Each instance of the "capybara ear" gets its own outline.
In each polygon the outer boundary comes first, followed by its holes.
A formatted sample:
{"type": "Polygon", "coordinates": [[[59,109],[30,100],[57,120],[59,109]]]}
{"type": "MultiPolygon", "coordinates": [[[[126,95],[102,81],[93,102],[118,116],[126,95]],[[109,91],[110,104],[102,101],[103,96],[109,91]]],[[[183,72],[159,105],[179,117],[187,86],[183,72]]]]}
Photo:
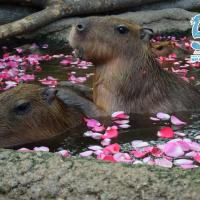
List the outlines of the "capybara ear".
{"type": "Polygon", "coordinates": [[[146,42],[149,42],[150,40],[150,38],[151,40],[154,34],[153,30],[149,28],[141,28],[140,31],[140,39],[146,42]]]}
{"type": "Polygon", "coordinates": [[[49,104],[51,104],[56,97],[57,90],[54,88],[45,88],[42,92],[42,98],[49,104]]]}

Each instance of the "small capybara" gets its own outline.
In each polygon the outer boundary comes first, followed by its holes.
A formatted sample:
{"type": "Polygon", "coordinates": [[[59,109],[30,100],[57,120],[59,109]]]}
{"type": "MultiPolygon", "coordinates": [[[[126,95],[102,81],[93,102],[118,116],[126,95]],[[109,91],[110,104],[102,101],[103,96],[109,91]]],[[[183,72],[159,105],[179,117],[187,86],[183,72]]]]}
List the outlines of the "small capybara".
{"type": "Polygon", "coordinates": [[[166,57],[170,55],[171,54],[175,53],[177,57],[177,58],[181,59],[185,59],[187,57],[191,57],[189,56],[193,53],[185,48],[181,47],[177,47],[174,42],[170,41],[161,41],[157,42],[151,43],[151,49],[153,53],[157,56],[162,56],[166,57]]]}
{"type": "Polygon", "coordinates": [[[95,114],[98,114],[98,109],[92,102],[88,102],[77,95],[72,91],[66,88],[62,87],[57,89],[49,88],[45,88],[37,85],[31,84],[22,84],[1,94],[0,95],[0,148],[5,147],[13,147],[47,139],[65,132],[69,129],[76,127],[82,123],[82,117],[85,115],[99,117],[95,114]],[[64,102],[60,101],[56,95],[61,95],[64,102]]]}
{"type": "Polygon", "coordinates": [[[153,31],[150,29],[144,28],[131,21],[116,18],[106,17],[92,17],[79,20],[72,28],[69,38],[70,43],[80,57],[92,62],[95,66],[95,74],[93,84],[93,99],[94,103],[109,114],[115,111],[122,110],[128,113],[156,113],[160,111],[170,113],[181,111],[196,110],[200,108],[200,94],[197,89],[172,73],[163,70],[153,54],[149,42],[153,35],[153,31]]]}

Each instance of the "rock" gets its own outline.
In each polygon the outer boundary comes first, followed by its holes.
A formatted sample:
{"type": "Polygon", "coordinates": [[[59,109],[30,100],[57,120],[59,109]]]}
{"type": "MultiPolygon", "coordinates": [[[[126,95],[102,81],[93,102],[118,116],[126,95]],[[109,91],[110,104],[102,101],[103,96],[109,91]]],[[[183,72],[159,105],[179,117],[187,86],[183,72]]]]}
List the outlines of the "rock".
{"type": "MultiPolygon", "coordinates": [[[[148,4],[148,7],[142,6],[144,7],[137,7],[136,10],[144,10],[146,11],[128,12],[112,15],[115,17],[126,18],[134,21],[138,23],[143,26],[151,28],[157,33],[165,33],[186,32],[191,29],[190,20],[193,16],[197,14],[196,12],[187,11],[183,9],[179,8],[172,8],[175,7],[180,7],[187,8],[190,4],[192,8],[200,6],[200,2],[193,0],[193,4],[188,3],[182,4],[187,0],[177,1],[179,0],[171,2],[171,1],[148,4]],[[157,10],[161,4],[163,9],[164,10],[157,10]],[[158,5],[157,7],[152,6],[154,5],[158,5]],[[156,10],[150,10],[154,8],[156,10]]],[[[47,39],[47,42],[51,41],[56,42],[59,46],[63,43],[67,42],[68,35],[70,30],[71,24],[75,23],[78,17],[74,17],[70,18],[64,18],[60,20],[54,22],[32,33],[23,36],[19,36],[19,38],[22,38],[34,40],[38,38],[40,40],[47,39]]],[[[35,10],[31,8],[25,7],[7,5],[3,5],[0,9],[0,24],[7,23],[21,18],[34,12],[35,10]]]]}
{"type": "Polygon", "coordinates": [[[141,25],[145,27],[151,28],[153,29],[155,33],[177,32],[185,32],[191,29],[190,21],[193,16],[197,14],[197,13],[187,11],[182,9],[176,8],[171,8],[173,9],[168,9],[152,11],[151,10],[147,11],[145,11],[131,12],[118,15],[118,17],[122,17],[123,18],[132,20],[141,25]]]}
{"type": "Polygon", "coordinates": [[[27,16],[28,15],[33,14],[31,13],[36,12],[36,9],[28,7],[24,7],[15,5],[1,5],[0,8],[0,25],[8,23],[22,18],[27,16]]]}
{"type": "Polygon", "coordinates": [[[173,9],[168,9],[152,11],[153,10],[144,11],[132,12],[124,13],[117,16],[119,17],[129,19],[134,21],[139,24],[143,26],[148,27],[153,29],[155,33],[177,32],[185,32],[192,28],[191,27],[190,21],[193,16],[198,14],[194,12],[190,12],[182,9],[176,8],[171,8],[173,9]]]}
{"type": "MultiPolygon", "coordinates": [[[[166,33],[185,32],[191,29],[190,21],[191,17],[197,14],[198,13],[187,11],[182,9],[176,8],[172,8],[174,9],[168,9],[152,11],[148,11],[128,12],[124,13],[115,15],[111,15],[113,16],[132,20],[145,27],[151,28],[153,29],[155,33],[166,33]]],[[[81,19],[79,18],[69,18],[67,19],[62,19],[48,25],[29,35],[26,35],[25,38],[27,38],[46,37],[51,40],[55,40],[60,41],[67,42],[68,35],[70,30],[71,24],[75,23],[77,19],[81,19]]]]}
{"type": "Polygon", "coordinates": [[[198,11],[200,8],[200,1],[198,0],[175,0],[171,1],[159,2],[148,4],[142,5],[133,9],[134,11],[151,10],[160,10],[170,8],[181,8],[187,10],[191,10],[198,11]]]}
{"type": "Polygon", "coordinates": [[[99,161],[92,159],[68,158],[63,158],[56,154],[43,152],[33,153],[21,153],[14,151],[1,149],[0,152],[0,199],[15,199],[22,200],[55,199],[59,200],[64,199],[76,200],[80,199],[95,200],[95,199],[108,200],[114,199],[121,200],[133,199],[137,200],[148,199],[180,199],[184,200],[191,199],[195,200],[199,199],[199,177],[200,169],[190,170],[186,171],[176,168],[168,169],[152,166],[132,166],[123,164],[115,164],[99,161]]]}

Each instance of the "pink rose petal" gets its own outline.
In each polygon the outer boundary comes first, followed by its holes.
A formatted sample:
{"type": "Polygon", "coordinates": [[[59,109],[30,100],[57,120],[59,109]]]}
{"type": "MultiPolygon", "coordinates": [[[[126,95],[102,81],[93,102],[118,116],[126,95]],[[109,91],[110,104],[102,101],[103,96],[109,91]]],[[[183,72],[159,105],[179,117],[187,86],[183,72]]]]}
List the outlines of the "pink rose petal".
{"type": "Polygon", "coordinates": [[[101,139],[103,135],[99,133],[93,133],[91,137],[94,139],[99,140],[101,139]]]}
{"type": "Polygon", "coordinates": [[[171,123],[175,125],[184,125],[187,123],[182,121],[181,120],[174,116],[171,116],[171,123]]]}
{"type": "Polygon", "coordinates": [[[150,117],[150,120],[155,121],[160,121],[160,119],[155,117],[150,117]]]}
{"type": "Polygon", "coordinates": [[[185,137],[187,135],[185,133],[179,132],[175,132],[176,135],[181,137],[185,137]]]}
{"type": "Polygon", "coordinates": [[[155,164],[162,167],[171,168],[173,165],[174,164],[170,161],[164,158],[158,158],[156,159],[155,160],[155,164]]]}
{"type": "Polygon", "coordinates": [[[102,139],[101,144],[102,146],[106,146],[110,145],[111,141],[112,140],[108,138],[103,140],[102,139]]]}
{"type": "Polygon", "coordinates": [[[150,151],[151,155],[155,156],[156,157],[160,157],[164,154],[163,153],[158,147],[152,147],[150,151]]]}
{"type": "Polygon", "coordinates": [[[31,81],[35,80],[35,75],[34,74],[32,75],[26,74],[22,76],[21,79],[21,80],[26,81],[31,81]]]}
{"type": "Polygon", "coordinates": [[[200,152],[200,144],[195,142],[191,142],[189,143],[188,143],[190,147],[190,148],[192,151],[196,151],[200,152]]]}
{"type": "Polygon", "coordinates": [[[174,162],[175,165],[189,165],[193,164],[193,161],[188,159],[176,159],[174,162]]]}
{"type": "Polygon", "coordinates": [[[94,119],[84,118],[84,120],[87,124],[88,127],[93,128],[101,125],[100,122],[94,119]]]}
{"type": "Polygon", "coordinates": [[[60,150],[62,151],[58,151],[57,153],[62,156],[65,157],[70,157],[71,155],[69,151],[65,150],[60,150]]]}
{"type": "Polygon", "coordinates": [[[113,158],[118,162],[129,163],[133,162],[132,161],[132,159],[128,153],[123,153],[119,152],[119,153],[114,154],[113,158]]]}
{"type": "Polygon", "coordinates": [[[111,126],[113,127],[108,127],[106,130],[106,131],[104,135],[102,135],[102,139],[104,139],[109,138],[109,139],[118,137],[118,128],[115,126],[111,126]]]}
{"type": "Polygon", "coordinates": [[[79,155],[82,157],[88,157],[92,155],[93,153],[93,151],[84,151],[86,152],[81,152],[79,155]]]}
{"type": "Polygon", "coordinates": [[[156,116],[158,119],[165,120],[169,120],[170,119],[170,115],[165,113],[160,112],[156,114],[156,116]]]}
{"type": "Polygon", "coordinates": [[[120,128],[125,129],[132,127],[130,126],[132,125],[126,124],[123,124],[119,125],[120,128]]]}
{"type": "Polygon", "coordinates": [[[164,146],[163,152],[168,156],[176,158],[184,155],[184,151],[181,147],[177,142],[173,142],[169,141],[170,142],[167,142],[164,146]]]}
{"type": "Polygon", "coordinates": [[[21,152],[31,152],[33,151],[27,148],[21,148],[16,151],[21,152]]]}
{"type": "Polygon", "coordinates": [[[140,160],[135,160],[133,163],[134,165],[139,164],[145,164],[140,160]]]}
{"type": "Polygon", "coordinates": [[[199,153],[197,154],[193,157],[196,162],[200,163],[200,154],[199,153]]]}
{"type": "Polygon", "coordinates": [[[129,153],[131,154],[136,158],[142,158],[146,156],[148,152],[142,151],[134,150],[129,153]]]}
{"type": "Polygon", "coordinates": [[[5,81],[6,86],[5,89],[6,90],[11,88],[17,86],[17,83],[13,81],[5,81]]]}
{"type": "Polygon", "coordinates": [[[69,65],[73,62],[71,61],[73,60],[65,59],[61,61],[60,64],[65,65],[69,65]]]}
{"type": "Polygon", "coordinates": [[[50,85],[48,86],[55,87],[57,84],[57,79],[54,78],[50,76],[46,77],[48,78],[41,79],[38,81],[45,85],[50,85]]]}
{"type": "Polygon", "coordinates": [[[150,157],[145,157],[143,160],[143,162],[149,165],[154,165],[155,163],[155,161],[149,156],[150,157]]]}
{"type": "Polygon", "coordinates": [[[139,148],[149,146],[149,143],[147,142],[145,142],[141,140],[135,140],[131,142],[133,148],[139,148]]]}
{"type": "Polygon", "coordinates": [[[22,53],[23,51],[23,49],[21,48],[15,48],[18,53],[22,53]]]}
{"type": "Polygon", "coordinates": [[[193,151],[189,152],[184,155],[187,157],[195,157],[197,154],[197,152],[193,151]]]}
{"type": "Polygon", "coordinates": [[[189,151],[190,150],[190,146],[189,143],[185,142],[187,141],[179,140],[181,141],[177,141],[177,142],[183,150],[184,151],[189,151]]]}
{"type": "Polygon", "coordinates": [[[124,111],[116,111],[118,112],[114,112],[111,116],[112,116],[112,118],[124,119],[128,119],[130,117],[123,112],[124,111]]]}
{"type": "Polygon", "coordinates": [[[104,155],[103,153],[99,155],[98,154],[97,159],[101,159],[102,160],[111,162],[115,163],[118,162],[114,159],[113,155],[104,155]]]}
{"type": "Polygon", "coordinates": [[[95,151],[104,149],[100,146],[95,145],[93,146],[89,146],[88,149],[95,151]]]}
{"type": "Polygon", "coordinates": [[[32,150],[36,151],[40,151],[49,152],[49,148],[47,147],[42,146],[40,147],[34,147],[34,149],[32,150]]]}
{"type": "Polygon", "coordinates": [[[97,157],[98,156],[104,152],[101,150],[96,150],[98,151],[94,151],[94,153],[97,157]]]}
{"type": "Polygon", "coordinates": [[[86,131],[83,135],[86,137],[92,137],[93,133],[92,131],[86,131]]]}
{"type": "Polygon", "coordinates": [[[96,132],[101,132],[105,130],[105,128],[102,124],[102,126],[96,126],[91,129],[96,132]]]}
{"type": "Polygon", "coordinates": [[[117,120],[114,122],[121,125],[125,124],[128,124],[129,122],[129,120],[117,120]]]}
{"type": "Polygon", "coordinates": [[[120,150],[120,145],[116,143],[114,144],[112,144],[104,148],[103,151],[105,155],[118,153],[120,150]]]}
{"type": "Polygon", "coordinates": [[[197,137],[196,135],[194,139],[199,140],[200,140],[200,135],[197,135],[197,137]]]}

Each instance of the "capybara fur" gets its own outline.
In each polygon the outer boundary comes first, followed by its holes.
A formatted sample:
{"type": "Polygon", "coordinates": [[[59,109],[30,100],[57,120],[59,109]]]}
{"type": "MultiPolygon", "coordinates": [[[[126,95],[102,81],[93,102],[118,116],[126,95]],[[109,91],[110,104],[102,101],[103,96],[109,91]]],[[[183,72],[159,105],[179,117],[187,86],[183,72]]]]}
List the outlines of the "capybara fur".
{"type": "Polygon", "coordinates": [[[108,113],[111,113],[115,111],[122,110],[128,113],[156,113],[160,111],[170,113],[181,111],[196,110],[200,108],[200,93],[194,87],[175,75],[162,69],[156,59],[151,50],[149,42],[153,34],[152,30],[144,28],[131,21],[116,18],[106,17],[92,17],[79,20],[72,28],[69,38],[70,43],[80,56],[87,60],[92,62],[95,66],[95,74],[93,84],[93,100],[97,106],[98,106],[108,113]]]}
{"type": "Polygon", "coordinates": [[[50,138],[59,134],[63,133],[68,129],[75,127],[82,123],[82,118],[83,114],[77,109],[70,107],[68,107],[56,97],[56,89],[48,89],[41,87],[37,85],[29,84],[22,84],[1,94],[0,95],[0,147],[12,147],[42,140],[50,138]]]}

